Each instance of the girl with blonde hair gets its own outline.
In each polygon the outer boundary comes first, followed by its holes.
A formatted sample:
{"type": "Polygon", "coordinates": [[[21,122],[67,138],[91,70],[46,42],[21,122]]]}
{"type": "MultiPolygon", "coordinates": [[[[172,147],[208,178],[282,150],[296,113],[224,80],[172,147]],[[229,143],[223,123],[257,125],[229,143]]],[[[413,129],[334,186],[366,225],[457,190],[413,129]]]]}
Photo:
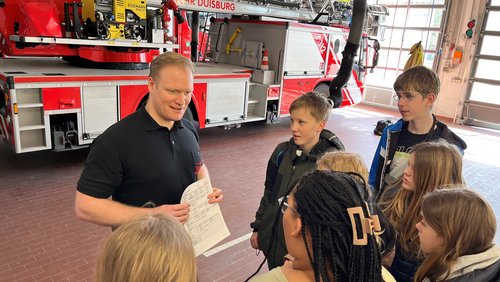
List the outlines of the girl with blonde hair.
{"type": "Polygon", "coordinates": [[[183,226],[173,217],[160,214],[140,216],[120,226],[105,243],[97,265],[96,282],[145,282],[149,281],[178,282],[196,282],[195,255],[191,240],[183,226]]]}
{"type": "Polygon", "coordinates": [[[395,229],[397,234],[397,240],[394,260],[385,258],[384,263],[389,266],[389,270],[398,281],[412,281],[416,270],[422,260],[422,256],[419,252],[418,231],[414,228],[420,217],[420,212],[423,195],[438,188],[448,185],[453,185],[457,187],[464,184],[462,173],[462,156],[456,146],[441,140],[433,142],[424,142],[413,146],[408,162],[408,166],[405,170],[402,178],[393,187],[388,187],[381,197],[379,204],[389,221],[395,229]]]}
{"type": "Polygon", "coordinates": [[[500,248],[493,243],[496,230],[496,218],[491,206],[481,197],[473,191],[466,189],[441,189],[430,193],[424,196],[421,209],[422,219],[416,226],[418,230],[421,249],[425,255],[425,259],[416,274],[415,281],[447,281],[451,282],[470,281],[484,282],[493,281],[500,281],[500,248]]]}
{"type": "Polygon", "coordinates": [[[364,162],[362,158],[359,154],[349,152],[341,151],[336,150],[327,152],[317,161],[317,170],[328,170],[346,172],[350,172],[358,174],[362,177],[362,179],[366,184],[368,180],[368,169],[364,162]]]}

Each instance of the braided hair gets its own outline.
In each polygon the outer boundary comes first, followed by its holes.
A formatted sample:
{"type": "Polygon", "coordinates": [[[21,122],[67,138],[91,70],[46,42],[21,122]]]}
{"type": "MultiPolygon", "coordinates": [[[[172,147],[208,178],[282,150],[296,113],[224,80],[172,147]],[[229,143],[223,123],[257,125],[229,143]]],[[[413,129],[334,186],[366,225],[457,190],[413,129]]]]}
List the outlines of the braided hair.
{"type": "MultiPolygon", "coordinates": [[[[363,184],[347,173],[328,171],[314,171],[303,176],[292,192],[296,205],[296,209],[301,218],[302,224],[302,235],[314,272],[316,282],[342,281],[358,282],[369,281],[381,281],[381,260],[374,235],[368,235],[368,243],[364,245],[353,245],[353,229],[347,208],[356,207],[361,207],[365,217],[369,216],[363,193],[363,184]],[[312,247],[307,245],[306,233],[311,236],[312,247]]],[[[360,235],[361,226],[358,221],[356,227],[360,235]]]]}

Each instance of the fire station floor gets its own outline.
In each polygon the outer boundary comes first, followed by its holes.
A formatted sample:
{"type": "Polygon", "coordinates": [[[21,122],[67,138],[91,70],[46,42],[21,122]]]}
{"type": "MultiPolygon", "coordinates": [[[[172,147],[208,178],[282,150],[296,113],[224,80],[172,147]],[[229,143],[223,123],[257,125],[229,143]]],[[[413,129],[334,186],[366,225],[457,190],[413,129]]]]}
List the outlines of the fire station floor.
{"type": "MultiPolygon", "coordinates": [[[[18,155],[13,154],[5,145],[0,145],[0,281],[94,281],[96,259],[103,241],[111,232],[109,228],[80,221],[73,213],[75,186],[81,172],[88,149],[59,153],[49,151],[18,155]]],[[[223,189],[225,198],[221,206],[231,235],[220,244],[229,243],[208,257],[203,255],[197,258],[200,281],[242,281],[254,272],[263,259],[263,255],[256,256],[256,252],[251,248],[248,240],[251,231],[249,224],[253,219],[262,194],[267,160],[275,146],[280,142],[289,139],[289,118],[282,118],[280,124],[248,124],[239,129],[226,131],[219,128],[205,129],[200,132],[200,142],[205,162],[209,169],[213,185],[223,189]]],[[[467,183],[488,199],[500,220],[500,200],[498,178],[500,174],[500,155],[495,146],[500,143],[500,132],[465,126],[451,125],[453,129],[467,141],[469,147],[466,152],[464,172],[467,183]]],[[[327,128],[338,134],[349,150],[361,154],[369,166],[379,137],[372,133],[377,120],[384,118],[397,119],[398,113],[365,106],[358,106],[352,108],[336,110],[332,113],[327,128]]],[[[267,272],[267,265],[260,271],[267,272]]],[[[496,242],[500,239],[497,233],[496,242]]]]}

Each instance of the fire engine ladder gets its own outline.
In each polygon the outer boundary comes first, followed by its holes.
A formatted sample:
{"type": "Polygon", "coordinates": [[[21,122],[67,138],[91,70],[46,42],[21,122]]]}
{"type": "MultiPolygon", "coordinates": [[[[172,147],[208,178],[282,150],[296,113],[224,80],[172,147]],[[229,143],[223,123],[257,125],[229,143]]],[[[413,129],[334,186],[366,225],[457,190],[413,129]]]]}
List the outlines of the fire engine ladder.
{"type": "MultiPolygon", "coordinates": [[[[214,13],[256,16],[263,16],[293,20],[312,23],[313,22],[344,25],[348,26],[350,18],[349,13],[351,6],[351,0],[216,0],[175,0],[180,10],[185,10],[214,13]]],[[[388,9],[382,5],[368,5],[367,14],[377,18],[379,22],[388,15],[388,9]]],[[[162,0],[149,0],[148,5],[157,5],[162,3],[154,3],[162,0]]]]}
{"type": "MultiPolygon", "coordinates": [[[[221,5],[213,8],[211,6],[199,5],[199,3],[205,1],[190,1],[176,0],[179,9],[185,10],[205,12],[233,14],[256,16],[264,16],[302,21],[312,21],[317,15],[319,10],[324,6],[333,5],[331,4],[332,0],[307,0],[304,7],[301,1],[293,0],[243,0],[239,1],[221,0],[216,1],[221,5]]],[[[206,1],[208,3],[212,2],[206,1]]]]}
{"type": "Polygon", "coordinates": [[[127,47],[134,48],[132,47],[157,49],[162,48],[171,49],[180,47],[176,44],[164,43],[148,43],[147,41],[143,40],[109,39],[111,40],[85,39],[62,38],[54,37],[35,37],[14,35],[10,35],[9,38],[12,41],[22,43],[50,44],[61,44],[74,45],[83,46],[81,45],[90,46],[97,46],[120,47],[127,47]]]}

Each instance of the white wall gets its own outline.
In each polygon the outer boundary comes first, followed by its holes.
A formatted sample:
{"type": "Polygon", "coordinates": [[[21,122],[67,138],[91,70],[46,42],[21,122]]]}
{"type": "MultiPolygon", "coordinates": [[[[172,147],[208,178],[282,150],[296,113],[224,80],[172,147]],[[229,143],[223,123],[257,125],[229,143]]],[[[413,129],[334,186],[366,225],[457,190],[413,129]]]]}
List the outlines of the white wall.
{"type": "Polygon", "coordinates": [[[441,57],[438,73],[441,81],[441,90],[434,108],[434,114],[455,119],[460,118],[462,109],[463,102],[467,93],[467,89],[470,75],[471,66],[473,62],[482,22],[486,0],[471,1],[469,0],[452,0],[451,12],[446,29],[443,47],[443,53],[441,57]],[[452,63],[453,51],[458,48],[463,49],[463,57],[461,63],[457,65],[452,63]],[[474,19],[476,20],[473,37],[469,39],[465,34],[468,22],[474,19]],[[450,50],[454,44],[456,49],[450,50]]]}

